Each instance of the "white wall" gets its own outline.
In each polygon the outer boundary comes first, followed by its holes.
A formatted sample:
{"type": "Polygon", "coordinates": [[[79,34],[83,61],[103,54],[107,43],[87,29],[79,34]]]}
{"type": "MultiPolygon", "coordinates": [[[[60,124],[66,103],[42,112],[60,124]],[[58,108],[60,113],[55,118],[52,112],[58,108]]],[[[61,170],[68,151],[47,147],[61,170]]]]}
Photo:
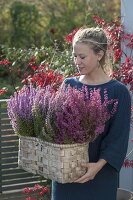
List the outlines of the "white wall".
{"type": "MultiPolygon", "coordinates": [[[[121,0],[121,21],[122,23],[126,29],[128,33],[132,33],[133,35],[133,0],[121,0]]],[[[120,174],[120,187],[123,188],[133,191],[133,169],[131,168],[122,168],[120,174]]],[[[130,142],[131,138],[133,138],[133,128],[131,128],[130,135],[128,151],[129,153],[130,151],[133,147],[133,143],[130,142]]],[[[133,152],[132,155],[131,154],[130,159],[133,159],[133,152]]]]}

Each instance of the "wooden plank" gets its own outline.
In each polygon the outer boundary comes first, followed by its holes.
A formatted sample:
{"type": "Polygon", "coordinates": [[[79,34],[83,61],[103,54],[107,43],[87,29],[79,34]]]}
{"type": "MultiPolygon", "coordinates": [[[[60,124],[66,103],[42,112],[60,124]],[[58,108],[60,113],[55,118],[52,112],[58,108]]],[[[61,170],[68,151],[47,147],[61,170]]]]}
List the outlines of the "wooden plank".
{"type": "Polygon", "coordinates": [[[10,119],[8,118],[1,118],[1,124],[10,124],[10,119]]]}
{"type": "Polygon", "coordinates": [[[1,129],[2,131],[6,129],[12,130],[12,125],[10,124],[1,124],[1,129]]]}
{"type": "Polygon", "coordinates": [[[18,147],[19,143],[19,141],[12,142],[8,141],[10,142],[3,142],[1,143],[1,147],[9,147],[13,146],[18,147]]]}
{"type": "Polygon", "coordinates": [[[17,157],[18,155],[18,151],[14,152],[8,153],[4,153],[2,152],[0,156],[2,158],[6,158],[17,157]]]}
{"type": "MultiPolygon", "coordinates": [[[[14,174],[23,173],[27,172],[23,170],[18,168],[14,168],[16,169],[3,169],[2,171],[2,175],[7,175],[14,174]]],[[[27,173],[31,175],[33,174],[29,173],[27,173]]]]}
{"type": "Polygon", "coordinates": [[[4,152],[9,152],[18,151],[18,145],[14,145],[16,146],[12,146],[8,147],[10,146],[3,147],[1,148],[1,152],[6,153],[4,152]]]}
{"type": "Polygon", "coordinates": [[[9,135],[14,133],[13,129],[9,129],[11,130],[1,130],[1,135],[6,135],[4,134],[9,135]]]}
{"type": "Polygon", "coordinates": [[[5,103],[6,103],[10,100],[8,99],[0,99],[0,104],[5,103]]]}
{"type": "Polygon", "coordinates": [[[20,179],[9,180],[3,181],[2,180],[2,185],[5,186],[9,187],[8,186],[10,187],[10,185],[17,184],[29,183],[29,182],[33,181],[37,181],[38,179],[38,177],[31,177],[33,178],[29,177],[31,178],[24,177],[20,179]]]}
{"type": "Polygon", "coordinates": [[[15,193],[4,194],[0,194],[0,200],[22,200],[27,199],[25,198],[29,196],[25,194],[24,194],[21,192],[17,193],[19,192],[13,192],[15,193]]]}
{"type": "MultiPolygon", "coordinates": [[[[17,184],[5,186],[2,187],[2,191],[8,191],[20,189],[24,189],[26,187],[32,187],[36,184],[34,183],[37,183],[37,181],[33,182],[31,182],[20,184],[21,185],[17,184]]],[[[38,182],[39,182],[39,181],[38,180],[38,182]]]]}
{"type": "Polygon", "coordinates": [[[1,158],[2,164],[2,165],[5,164],[9,163],[13,163],[18,162],[18,157],[16,158],[12,157],[14,158],[10,158],[4,159],[6,158],[2,159],[1,158]]]}
{"type": "Polygon", "coordinates": [[[7,108],[0,108],[0,112],[3,113],[7,113],[7,108]]]}
{"type": "Polygon", "coordinates": [[[15,131],[10,131],[10,132],[9,134],[8,130],[7,130],[3,132],[1,131],[2,136],[15,136],[17,135],[13,132],[15,131]]]}
{"type": "Polygon", "coordinates": [[[18,167],[18,164],[17,163],[14,163],[10,164],[7,165],[5,164],[6,165],[1,165],[1,169],[5,169],[16,168],[18,167]]]}
{"type": "MultiPolygon", "coordinates": [[[[29,173],[25,171],[26,172],[22,172],[17,174],[11,174],[2,176],[2,181],[5,180],[17,179],[27,177],[28,179],[28,177],[32,178],[34,175],[29,173]]],[[[36,175],[36,177],[37,177],[37,176],[36,175]]],[[[39,177],[39,176],[38,175],[38,177],[39,177]]]]}
{"type": "Polygon", "coordinates": [[[1,118],[8,118],[8,114],[6,113],[1,113],[1,118]]]}
{"type": "Polygon", "coordinates": [[[18,136],[14,135],[10,135],[12,136],[2,136],[1,139],[2,143],[4,141],[7,141],[18,140],[18,136]]]}

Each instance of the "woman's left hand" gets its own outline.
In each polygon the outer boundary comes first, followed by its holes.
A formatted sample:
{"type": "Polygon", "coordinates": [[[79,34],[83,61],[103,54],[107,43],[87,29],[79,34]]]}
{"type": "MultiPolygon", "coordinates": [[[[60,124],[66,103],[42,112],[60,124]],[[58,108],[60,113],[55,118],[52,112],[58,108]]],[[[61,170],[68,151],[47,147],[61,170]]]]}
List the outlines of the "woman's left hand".
{"type": "Polygon", "coordinates": [[[94,163],[88,163],[82,164],[82,167],[86,167],[87,169],[87,171],[85,175],[84,175],[80,178],[73,182],[78,183],[84,183],[86,182],[94,179],[96,175],[102,168],[107,162],[103,159],[100,159],[98,162],[94,163]]]}

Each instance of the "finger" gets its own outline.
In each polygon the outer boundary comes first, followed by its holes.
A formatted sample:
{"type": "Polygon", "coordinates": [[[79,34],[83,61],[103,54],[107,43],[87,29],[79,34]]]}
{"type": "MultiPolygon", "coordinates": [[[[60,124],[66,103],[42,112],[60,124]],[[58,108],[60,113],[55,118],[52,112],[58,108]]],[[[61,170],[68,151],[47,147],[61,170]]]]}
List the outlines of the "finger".
{"type": "Polygon", "coordinates": [[[84,183],[90,181],[89,179],[85,179],[82,181],[78,183],[84,183]]]}
{"type": "Polygon", "coordinates": [[[81,182],[88,178],[86,174],[84,175],[80,178],[73,182],[81,182]]]}
{"type": "Polygon", "coordinates": [[[78,183],[84,183],[92,180],[88,178],[84,179],[83,181],[75,182],[78,183]]]}
{"type": "Polygon", "coordinates": [[[88,163],[81,163],[81,166],[87,168],[88,167],[88,163]]]}

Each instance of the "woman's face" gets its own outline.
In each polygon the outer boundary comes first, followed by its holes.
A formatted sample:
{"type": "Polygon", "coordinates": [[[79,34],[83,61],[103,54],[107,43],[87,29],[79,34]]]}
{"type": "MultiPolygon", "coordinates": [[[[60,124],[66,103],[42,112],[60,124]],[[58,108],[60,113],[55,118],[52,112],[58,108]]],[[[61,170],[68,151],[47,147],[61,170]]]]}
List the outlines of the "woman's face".
{"type": "Polygon", "coordinates": [[[73,45],[73,52],[74,62],[77,67],[79,72],[80,72],[81,75],[85,75],[90,74],[96,72],[97,68],[98,70],[99,65],[98,63],[99,55],[94,53],[94,52],[89,45],[81,43],[78,43],[73,45]]]}

